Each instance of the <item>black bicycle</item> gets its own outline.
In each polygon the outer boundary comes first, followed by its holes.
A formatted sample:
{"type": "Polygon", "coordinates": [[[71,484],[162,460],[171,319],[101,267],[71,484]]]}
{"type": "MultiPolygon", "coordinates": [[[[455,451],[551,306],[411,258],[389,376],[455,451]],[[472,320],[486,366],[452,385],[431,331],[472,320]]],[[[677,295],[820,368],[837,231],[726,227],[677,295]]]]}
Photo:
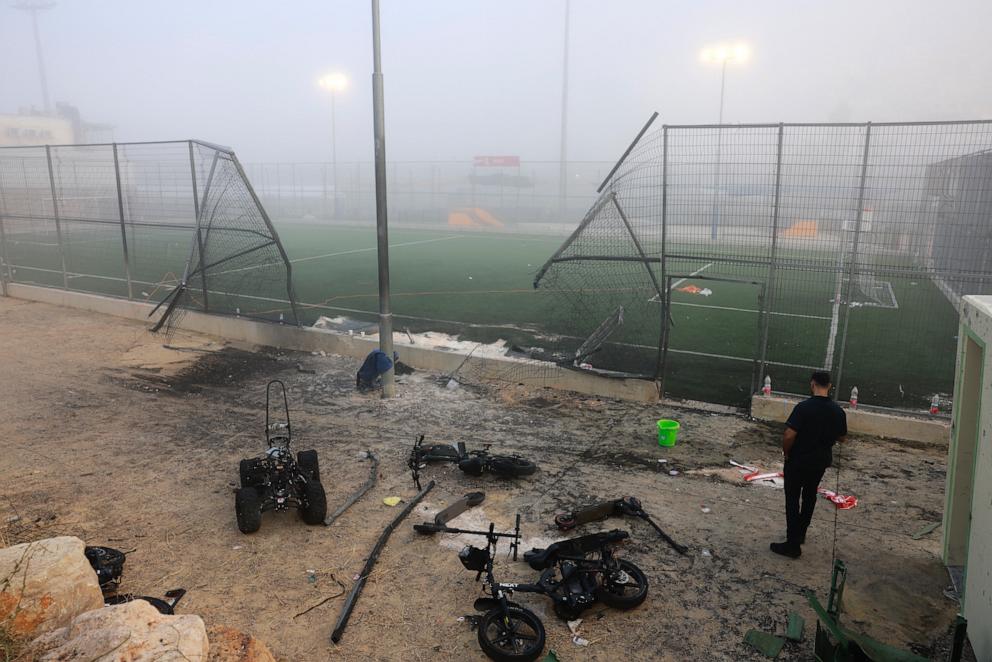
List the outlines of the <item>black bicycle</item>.
{"type": "Polygon", "coordinates": [[[415,483],[420,490],[419,473],[429,462],[448,462],[457,464],[460,470],[470,475],[479,476],[487,472],[506,477],[520,477],[533,474],[537,469],[536,464],[524,458],[514,455],[491,455],[488,450],[491,446],[487,445],[480,451],[468,451],[464,442],[458,442],[456,446],[444,444],[423,445],[424,435],[420,435],[416,440],[408,460],[408,465],[412,472],[415,483]]]}
{"type": "Polygon", "coordinates": [[[487,536],[487,548],[465,547],[458,555],[464,567],[477,572],[476,581],[484,575],[483,591],[492,596],[475,600],[475,610],[483,612],[478,624],[478,637],[481,648],[491,659],[508,662],[535,660],[543,651],[546,636],[543,624],[533,612],[508,599],[514,591],[543,594],[553,599],[555,614],[564,620],[572,620],[597,601],[618,609],[631,609],[643,603],[647,596],[648,580],[644,573],[631,562],[618,559],[612,549],[613,545],[629,537],[627,531],[617,530],[593,534],[555,543],[545,549],[535,549],[525,553],[524,558],[533,569],[542,571],[537,583],[499,583],[494,576],[494,556],[498,539],[515,535],[496,533],[491,523],[487,536]]]}

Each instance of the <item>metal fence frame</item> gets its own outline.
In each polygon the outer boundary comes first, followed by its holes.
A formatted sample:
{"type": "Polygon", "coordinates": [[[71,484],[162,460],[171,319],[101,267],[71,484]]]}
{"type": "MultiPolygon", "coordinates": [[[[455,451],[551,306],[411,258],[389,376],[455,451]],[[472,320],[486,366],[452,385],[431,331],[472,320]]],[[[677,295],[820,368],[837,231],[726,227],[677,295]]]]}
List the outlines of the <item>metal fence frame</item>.
{"type": "MultiPolygon", "coordinates": [[[[660,209],[656,212],[660,223],[661,253],[641,257],[649,271],[658,270],[657,279],[669,285],[674,275],[670,273],[668,263],[672,258],[668,245],[671,221],[670,142],[672,135],[681,132],[715,131],[718,145],[724,140],[724,133],[744,129],[774,130],[777,134],[774,162],[774,183],[767,240],[769,252],[766,276],[763,283],[754,282],[761,287],[759,318],[759,339],[750,393],[759,392],[758,379],[765,374],[768,367],[769,320],[774,313],[771,307],[783,268],[796,267],[779,254],[780,214],[782,197],[783,143],[787,130],[821,129],[826,128],[861,130],[864,134],[856,201],[856,210],[849,248],[844,248],[843,275],[846,283],[842,298],[842,328],[836,342],[837,351],[830,365],[821,366],[834,374],[835,398],[845,401],[844,390],[849,387],[844,370],[849,341],[849,330],[854,291],[861,267],[861,242],[864,232],[866,193],[873,146],[873,129],[888,127],[898,129],[914,127],[950,127],[972,125],[982,128],[982,136],[992,127],[992,120],[940,122],[824,123],[688,124],[665,124],[651,136],[654,145],[660,144],[660,153],[653,157],[660,161],[660,209]]],[[[543,277],[554,264],[575,260],[593,260],[608,262],[612,259],[603,255],[562,256],[566,249],[593,219],[603,202],[602,197],[591,208],[578,228],[539,270],[534,285],[538,287],[543,277]]],[[[659,369],[655,374],[661,393],[665,393],[665,367],[670,350],[671,306],[671,288],[667,287],[663,310],[663,327],[659,350],[659,369]]],[[[602,187],[616,201],[614,174],[619,179],[639,166],[625,167],[627,156],[637,152],[641,140],[654,118],[652,117],[610,172],[602,187]]],[[[893,266],[872,273],[903,277],[924,273],[893,266]]],[[[611,258],[618,262],[637,259],[629,255],[611,258]]],[[[740,264],[759,265],[763,260],[742,260],[740,264]]],[[[979,277],[991,276],[988,263],[979,277]]],[[[951,294],[944,293],[953,305],[957,306],[951,294]]],[[[714,192],[714,200],[722,193],[718,187],[714,192]]],[[[992,216],[987,220],[992,231],[992,216]]],[[[960,159],[974,154],[961,154],[960,159]]],[[[630,372],[631,377],[644,377],[630,372]]]]}
{"type": "MultiPolygon", "coordinates": [[[[267,212],[259,199],[233,149],[201,140],[192,139],[182,141],[145,141],[122,143],[103,143],[0,147],[0,161],[5,154],[43,149],[47,168],[47,177],[51,198],[51,216],[16,216],[8,212],[2,179],[0,182],[0,285],[4,296],[8,295],[8,283],[15,283],[14,266],[9,258],[7,220],[30,222],[53,221],[56,232],[62,284],[61,289],[70,290],[69,279],[62,225],[64,220],[95,225],[117,225],[120,229],[123,271],[128,300],[135,300],[132,273],[132,264],[127,235],[128,228],[144,227],[149,228],[166,227],[163,223],[149,222],[128,218],[125,209],[125,191],[122,185],[122,168],[119,153],[120,148],[162,145],[178,146],[186,145],[189,155],[188,175],[192,191],[192,206],[193,216],[188,223],[169,223],[167,227],[191,232],[190,256],[183,279],[190,273],[192,255],[198,255],[201,263],[195,271],[199,276],[203,311],[224,314],[223,310],[212,310],[208,304],[206,241],[204,236],[205,204],[218,160],[226,160],[231,163],[256,208],[261,221],[272,237],[268,245],[274,245],[283,263],[286,276],[286,298],[295,324],[300,324],[292,279],[292,266],[267,212]],[[53,149],[88,149],[109,148],[112,156],[117,218],[78,218],[68,219],[63,216],[56,181],[56,171],[53,161],[53,149]],[[198,147],[213,152],[211,168],[202,191],[199,186],[195,151],[198,147]]],[[[72,274],[106,278],[92,274],[72,274]]],[[[155,327],[161,326],[163,319],[155,327]]]]}

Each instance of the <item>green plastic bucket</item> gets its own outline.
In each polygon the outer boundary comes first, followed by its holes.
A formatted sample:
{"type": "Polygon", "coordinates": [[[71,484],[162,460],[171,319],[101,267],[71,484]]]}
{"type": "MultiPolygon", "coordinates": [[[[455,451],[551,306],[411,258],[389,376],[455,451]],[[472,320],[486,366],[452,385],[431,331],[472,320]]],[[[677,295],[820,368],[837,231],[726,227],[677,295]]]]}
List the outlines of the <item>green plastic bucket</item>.
{"type": "Polygon", "coordinates": [[[669,447],[673,447],[676,445],[677,437],[680,425],[677,421],[668,419],[662,419],[657,421],[658,437],[658,442],[660,446],[669,447]]]}

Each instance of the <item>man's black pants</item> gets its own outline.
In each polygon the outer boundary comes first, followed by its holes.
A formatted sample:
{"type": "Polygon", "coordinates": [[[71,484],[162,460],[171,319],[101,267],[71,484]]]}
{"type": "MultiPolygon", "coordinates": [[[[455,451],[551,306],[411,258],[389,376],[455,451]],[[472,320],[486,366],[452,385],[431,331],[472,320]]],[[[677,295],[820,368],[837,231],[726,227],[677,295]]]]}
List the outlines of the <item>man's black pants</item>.
{"type": "Polygon", "coordinates": [[[827,467],[824,463],[809,459],[791,459],[784,465],[784,486],[786,506],[787,532],[787,543],[797,546],[803,542],[811,521],[817,498],[817,489],[827,467]]]}

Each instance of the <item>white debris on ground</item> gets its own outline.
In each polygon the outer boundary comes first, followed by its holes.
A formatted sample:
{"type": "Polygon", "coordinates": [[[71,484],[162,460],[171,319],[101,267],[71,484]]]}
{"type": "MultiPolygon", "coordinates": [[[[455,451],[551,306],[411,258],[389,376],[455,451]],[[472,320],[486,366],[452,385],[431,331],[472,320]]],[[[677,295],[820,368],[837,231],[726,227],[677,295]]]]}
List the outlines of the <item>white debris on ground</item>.
{"type": "MultiPolygon", "coordinates": [[[[419,333],[413,333],[406,331],[396,331],[394,335],[394,345],[414,345],[420,348],[433,349],[458,353],[471,353],[473,357],[488,358],[505,358],[510,348],[506,341],[501,339],[489,344],[483,344],[468,340],[461,340],[456,336],[434,331],[419,333]]],[[[341,316],[330,317],[322,316],[311,326],[319,329],[342,332],[351,329],[368,328],[364,335],[371,340],[378,339],[378,334],[375,325],[341,316]]]]}

